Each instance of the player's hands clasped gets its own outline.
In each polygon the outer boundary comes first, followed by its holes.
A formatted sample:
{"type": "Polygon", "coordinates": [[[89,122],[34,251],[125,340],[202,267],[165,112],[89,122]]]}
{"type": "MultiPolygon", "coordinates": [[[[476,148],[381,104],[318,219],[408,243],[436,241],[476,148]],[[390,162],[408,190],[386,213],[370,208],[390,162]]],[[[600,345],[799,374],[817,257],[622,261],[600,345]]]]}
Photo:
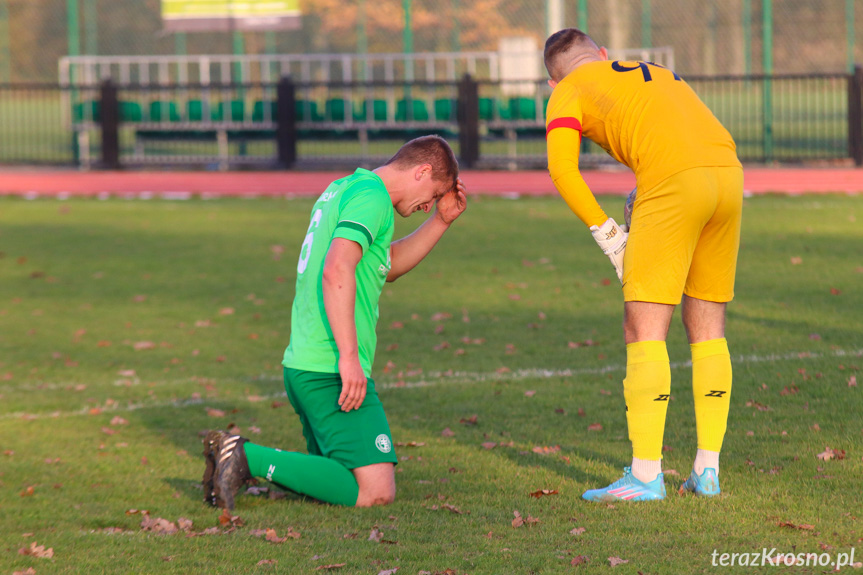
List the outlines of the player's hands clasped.
{"type": "Polygon", "coordinates": [[[466,207],[466,188],[462,180],[458,177],[456,187],[439,199],[436,204],[436,214],[445,224],[449,225],[465,211],[466,207]]]}
{"type": "Polygon", "coordinates": [[[600,226],[591,226],[590,229],[595,240],[605,255],[607,255],[612,263],[619,279],[622,284],[623,265],[624,255],[628,237],[628,234],[617,224],[613,218],[609,218],[600,226]]]}
{"type": "Polygon", "coordinates": [[[339,362],[339,372],[342,382],[342,390],[338,400],[338,404],[344,412],[348,412],[354,409],[359,409],[363,402],[366,395],[367,387],[367,379],[357,357],[340,357],[339,362]]]}

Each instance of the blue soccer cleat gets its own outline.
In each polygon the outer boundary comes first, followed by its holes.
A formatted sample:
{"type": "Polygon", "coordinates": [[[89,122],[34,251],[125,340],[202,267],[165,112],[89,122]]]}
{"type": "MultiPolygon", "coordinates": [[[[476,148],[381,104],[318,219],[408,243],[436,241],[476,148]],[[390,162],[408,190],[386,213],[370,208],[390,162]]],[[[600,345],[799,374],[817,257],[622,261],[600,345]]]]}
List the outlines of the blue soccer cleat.
{"type": "Polygon", "coordinates": [[[716,470],[712,468],[705,468],[701,475],[697,475],[693,469],[688,479],[681,485],[678,493],[682,495],[687,491],[694,493],[697,496],[709,497],[719,495],[720,491],[718,476],[716,470]]]}
{"type": "Polygon", "coordinates": [[[623,477],[605,488],[589,490],[582,495],[583,499],[596,502],[639,501],[661,500],[665,498],[666,492],[663,473],[659,473],[656,479],[648,483],[638,480],[631,472],[631,467],[625,467],[623,477]]]}

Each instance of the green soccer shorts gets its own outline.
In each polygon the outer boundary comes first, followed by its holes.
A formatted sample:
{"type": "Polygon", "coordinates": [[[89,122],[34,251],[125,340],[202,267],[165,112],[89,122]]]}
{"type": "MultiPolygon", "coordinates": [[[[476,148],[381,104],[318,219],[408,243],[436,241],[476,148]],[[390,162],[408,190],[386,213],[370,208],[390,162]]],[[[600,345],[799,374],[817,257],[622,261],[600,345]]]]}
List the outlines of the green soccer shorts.
{"type": "Polygon", "coordinates": [[[359,409],[344,413],[337,403],[342,389],[341,379],[339,373],[324,373],[284,368],[284,381],[288,399],[301,420],[309,454],[323,456],[339,462],[349,469],[353,469],[377,463],[397,463],[390,429],[372,378],[368,379],[366,396],[359,409]]]}

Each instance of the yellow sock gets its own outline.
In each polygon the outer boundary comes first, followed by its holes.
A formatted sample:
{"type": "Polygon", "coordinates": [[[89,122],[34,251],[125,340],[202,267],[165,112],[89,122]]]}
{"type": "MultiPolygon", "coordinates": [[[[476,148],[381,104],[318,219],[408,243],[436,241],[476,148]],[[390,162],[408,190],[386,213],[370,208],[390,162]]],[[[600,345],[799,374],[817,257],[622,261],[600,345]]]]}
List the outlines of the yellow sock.
{"type": "Polygon", "coordinates": [[[662,446],[666,414],[670,392],[670,366],[665,341],[644,341],[627,344],[627,370],[624,382],[624,395],[626,404],[629,435],[633,448],[633,456],[640,459],[658,460],[662,458],[662,446]]]}
{"type": "Polygon", "coordinates": [[[720,452],[726,430],[732,383],[732,367],[726,340],[722,338],[691,344],[693,377],[693,390],[697,433],[698,449],[720,452]]]}

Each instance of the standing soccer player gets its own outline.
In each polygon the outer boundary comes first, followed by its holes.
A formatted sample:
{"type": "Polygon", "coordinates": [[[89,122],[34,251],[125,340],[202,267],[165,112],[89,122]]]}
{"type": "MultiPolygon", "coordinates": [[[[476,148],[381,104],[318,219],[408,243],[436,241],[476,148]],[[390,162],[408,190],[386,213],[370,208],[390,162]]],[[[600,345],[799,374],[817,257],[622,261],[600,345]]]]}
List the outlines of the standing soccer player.
{"type": "Polygon", "coordinates": [[[692,473],[680,489],[704,496],[719,494],[719,455],[726,428],[732,380],[730,356],[724,335],[726,303],[733,298],[741,219],[743,174],[732,137],[677,73],[649,62],[609,61],[607,51],[578,29],[564,29],[548,37],[543,54],[553,90],[547,109],[547,139],[549,170],[555,185],[574,213],[589,227],[594,238],[611,261],[622,284],[627,365],[623,386],[633,458],[621,479],[604,488],[588,490],[582,497],[592,501],[664,499],[666,493],[661,466],[662,443],[670,388],[670,366],[665,342],[674,307],[683,301],[683,321],[692,352],[694,398],[698,446],[692,473]],[[628,234],[606,215],[581,176],[578,163],[581,137],[587,136],[636,173],[638,191],[628,234]]]}
{"type": "Polygon", "coordinates": [[[385,281],[393,281],[417,266],[466,207],[465,187],[458,177],[458,164],[446,140],[436,136],[425,136],[406,142],[386,164],[372,171],[358,168],[353,175],[334,181],[312,206],[311,219],[299,256],[295,297],[292,309],[290,341],[283,358],[285,387],[290,401],[300,418],[309,454],[278,450],[250,443],[247,439],[220,431],[210,431],[204,439],[204,453],[207,465],[204,476],[205,502],[232,510],[235,496],[242,484],[254,477],[262,477],[288,489],[328,503],[350,506],[367,506],[392,503],[395,496],[394,466],[397,460],[387,419],[370,375],[375,353],[379,298],[385,281]],[[433,214],[413,233],[393,243],[394,211],[404,218],[417,211],[433,214]]]}

